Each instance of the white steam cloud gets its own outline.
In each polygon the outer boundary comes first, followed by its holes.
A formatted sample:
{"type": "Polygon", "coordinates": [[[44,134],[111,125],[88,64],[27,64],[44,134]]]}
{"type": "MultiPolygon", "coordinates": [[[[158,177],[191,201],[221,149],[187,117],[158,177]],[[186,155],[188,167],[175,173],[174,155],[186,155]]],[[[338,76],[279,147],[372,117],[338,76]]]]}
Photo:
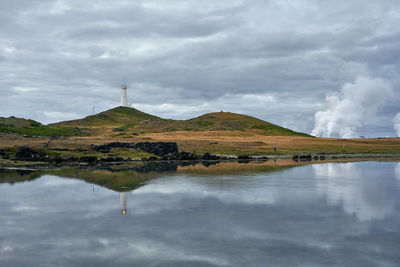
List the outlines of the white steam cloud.
{"type": "Polygon", "coordinates": [[[380,106],[393,94],[391,86],[387,82],[380,78],[375,78],[360,76],[352,83],[346,83],[341,89],[340,96],[336,95],[326,97],[327,106],[328,106],[327,110],[315,112],[315,125],[311,134],[320,137],[331,137],[338,134],[341,138],[351,138],[358,137],[357,129],[363,125],[367,119],[375,114],[379,106],[380,106]]]}
{"type": "Polygon", "coordinates": [[[394,117],[393,121],[394,125],[394,128],[396,132],[398,137],[400,137],[400,112],[394,117]]]}

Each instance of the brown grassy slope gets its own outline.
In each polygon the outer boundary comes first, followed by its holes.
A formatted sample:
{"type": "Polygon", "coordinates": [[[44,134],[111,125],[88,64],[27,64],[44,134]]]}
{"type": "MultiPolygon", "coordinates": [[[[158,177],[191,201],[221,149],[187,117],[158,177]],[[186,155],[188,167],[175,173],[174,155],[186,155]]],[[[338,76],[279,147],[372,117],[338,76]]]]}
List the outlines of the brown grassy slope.
{"type": "Polygon", "coordinates": [[[237,131],[257,133],[261,135],[278,136],[309,136],[307,134],[296,132],[286,128],[267,122],[257,118],[245,115],[228,112],[215,112],[213,113],[209,113],[195,118],[180,122],[176,128],[176,131],[182,130],[191,131],[237,131]]]}
{"type": "Polygon", "coordinates": [[[219,112],[206,114],[192,119],[179,121],[163,119],[128,107],[118,107],[107,111],[75,121],[59,122],[56,126],[66,126],[71,129],[75,127],[91,129],[91,136],[61,137],[51,140],[47,137],[24,138],[20,135],[0,133],[0,148],[27,145],[32,147],[43,148],[46,144],[51,148],[87,148],[92,144],[102,144],[115,141],[126,142],[151,141],[177,141],[180,150],[199,153],[209,152],[209,153],[238,155],[245,154],[259,155],[274,154],[317,153],[321,152],[330,153],[400,153],[400,138],[370,139],[340,139],[316,138],[275,125],[253,117],[227,112],[219,112]],[[278,148],[277,152],[273,152],[273,147],[276,142],[278,148]]]}
{"type": "MultiPolygon", "coordinates": [[[[92,144],[102,144],[115,141],[126,142],[139,142],[173,141],[178,143],[179,150],[191,152],[202,153],[206,152],[220,154],[238,155],[245,154],[259,155],[272,154],[321,153],[400,153],[400,138],[354,139],[313,138],[297,136],[266,136],[253,133],[238,131],[177,131],[175,132],[149,133],[140,134],[136,136],[126,137],[111,137],[104,135],[81,137],[60,138],[52,140],[49,145],[50,148],[67,148],[72,149],[79,148],[87,148],[92,144]],[[278,149],[276,153],[273,150],[273,146],[276,142],[278,149]]],[[[0,135],[0,148],[10,147],[22,145],[28,145],[32,147],[43,148],[44,145],[49,142],[49,138],[43,137],[29,138],[25,138],[15,135],[10,135],[4,136],[0,135]]]]}
{"type": "Polygon", "coordinates": [[[102,127],[107,127],[126,126],[126,128],[132,127],[140,124],[144,121],[148,121],[149,120],[163,122],[168,120],[163,119],[153,115],[145,113],[136,109],[127,107],[117,107],[94,115],[88,116],[82,119],[61,122],[53,124],[59,126],[74,126],[79,127],[83,126],[102,127]]]}
{"type": "Polygon", "coordinates": [[[307,134],[296,132],[267,122],[253,117],[244,115],[227,112],[219,112],[211,113],[187,120],[173,120],[163,119],[140,111],[133,108],[125,107],[117,107],[101,113],[77,120],[61,122],[54,125],[61,126],[88,127],[92,129],[94,135],[108,134],[112,137],[120,136],[127,137],[142,133],[159,132],[182,131],[238,131],[258,133],[262,135],[281,136],[308,136],[307,134]]]}
{"type": "Polygon", "coordinates": [[[5,118],[0,116],[0,133],[11,133],[32,136],[61,136],[84,135],[85,131],[78,129],[70,127],[60,127],[43,125],[37,121],[20,118],[13,117],[5,118]]]}
{"type": "Polygon", "coordinates": [[[231,154],[235,155],[246,154],[258,155],[269,154],[285,154],[308,153],[319,153],[323,152],[328,153],[400,153],[400,138],[356,139],[313,138],[298,136],[267,136],[254,133],[246,133],[238,131],[231,132],[213,131],[208,131],[204,132],[194,132],[190,133],[184,132],[158,133],[151,133],[143,135],[143,137],[151,138],[151,140],[164,141],[173,141],[177,142],[180,149],[200,153],[207,152],[221,154],[231,154]],[[277,152],[273,151],[274,144],[277,144],[277,152]]]}
{"type": "Polygon", "coordinates": [[[0,117],[0,124],[5,125],[3,126],[13,127],[17,128],[30,127],[34,125],[40,125],[40,123],[33,120],[29,120],[21,118],[11,117],[7,118],[3,117],[0,117]]]}

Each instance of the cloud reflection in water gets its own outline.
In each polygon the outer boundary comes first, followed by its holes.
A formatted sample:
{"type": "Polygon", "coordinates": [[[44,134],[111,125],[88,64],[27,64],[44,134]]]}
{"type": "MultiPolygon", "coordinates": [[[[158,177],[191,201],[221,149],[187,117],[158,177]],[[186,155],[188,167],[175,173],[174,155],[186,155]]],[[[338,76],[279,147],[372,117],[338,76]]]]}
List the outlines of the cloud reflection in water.
{"type": "Polygon", "coordinates": [[[0,266],[44,265],[83,266],[206,266],[294,266],[300,263],[306,266],[344,265],[359,266],[396,265],[399,261],[400,237],[397,223],[400,219],[399,191],[393,171],[394,163],[356,163],[352,164],[325,164],[300,167],[273,173],[251,173],[244,175],[226,175],[210,176],[169,174],[150,181],[132,192],[119,193],[99,187],[93,192],[91,185],[83,182],[69,183],[65,179],[47,175],[35,181],[12,185],[0,184],[1,203],[0,208],[0,266]],[[128,213],[121,214],[121,200],[128,213]],[[38,210],[18,209],[14,207],[34,207],[38,210]]]}

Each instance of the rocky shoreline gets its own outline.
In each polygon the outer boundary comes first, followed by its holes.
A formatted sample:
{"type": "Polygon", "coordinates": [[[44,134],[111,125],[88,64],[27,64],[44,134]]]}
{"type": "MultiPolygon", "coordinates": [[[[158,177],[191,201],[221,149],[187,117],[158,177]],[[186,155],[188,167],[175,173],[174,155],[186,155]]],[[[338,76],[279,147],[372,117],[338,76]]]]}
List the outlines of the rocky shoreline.
{"type": "Polygon", "coordinates": [[[328,154],[324,153],[308,154],[282,155],[255,156],[249,155],[241,155],[237,156],[231,155],[216,155],[208,153],[200,154],[192,153],[184,151],[179,151],[177,143],[173,142],[139,142],[133,143],[114,142],[101,145],[90,145],[88,149],[79,148],[72,150],[62,148],[58,148],[43,150],[36,150],[28,146],[23,146],[16,148],[15,153],[10,156],[10,150],[4,149],[0,150],[0,159],[11,161],[15,163],[21,162],[29,162],[29,166],[35,165],[48,166],[73,166],[85,164],[94,165],[106,165],[110,163],[125,162],[163,162],[182,161],[209,164],[205,162],[220,161],[237,161],[240,163],[245,163],[253,160],[286,159],[291,159],[295,162],[301,162],[322,161],[328,159],[341,159],[358,157],[363,158],[395,156],[400,157],[400,155],[374,154],[328,154]],[[112,148],[138,149],[154,155],[138,159],[125,158],[117,156],[113,157],[109,156],[102,156],[110,152],[112,148]],[[47,153],[56,151],[66,152],[66,156],[61,157],[57,154],[47,153]],[[97,152],[101,156],[90,156],[84,155],[85,152],[97,152]],[[83,154],[78,156],[73,156],[73,154],[83,154]]]}

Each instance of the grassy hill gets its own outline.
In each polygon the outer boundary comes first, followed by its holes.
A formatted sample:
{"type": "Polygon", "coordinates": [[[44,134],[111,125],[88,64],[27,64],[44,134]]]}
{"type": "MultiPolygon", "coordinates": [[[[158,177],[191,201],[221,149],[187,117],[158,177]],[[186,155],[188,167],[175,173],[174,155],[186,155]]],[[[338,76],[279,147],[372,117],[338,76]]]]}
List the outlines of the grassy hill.
{"type": "Polygon", "coordinates": [[[81,129],[69,127],[49,126],[43,125],[37,121],[24,119],[22,118],[10,117],[8,118],[0,117],[0,133],[13,133],[31,136],[65,136],[82,135],[83,133],[81,129]]]}
{"type": "Polygon", "coordinates": [[[162,121],[167,121],[160,118],[129,107],[117,107],[94,115],[88,116],[82,119],[60,122],[52,125],[63,126],[98,126],[98,127],[102,126],[113,125],[117,126],[122,125],[135,125],[139,124],[143,121],[151,120],[162,121]]]}
{"type": "Polygon", "coordinates": [[[194,118],[187,120],[173,120],[165,119],[142,112],[133,108],[125,107],[117,107],[101,113],[83,118],[83,119],[61,122],[53,125],[60,126],[89,127],[96,128],[112,127],[115,132],[120,132],[116,135],[121,136],[125,134],[133,134],[151,132],[188,131],[237,131],[252,132],[264,135],[278,136],[309,136],[307,134],[296,132],[262,120],[249,116],[227,112],[220,112],[210,113],[194,118]]]}
{"type": "Polygon", "coordinates": [[[216,112],[214,113],[210,113],[191,119],[187,120],[183,123],[187,129],[191,130],[222,131],[249,131],[254,132],[259,134],[275,136],[279,135],[286,136],[310,136],[303,133],[296,132],[286,128],[267,122],[257,118],[245,115],[228,112],[216,112]]]}

